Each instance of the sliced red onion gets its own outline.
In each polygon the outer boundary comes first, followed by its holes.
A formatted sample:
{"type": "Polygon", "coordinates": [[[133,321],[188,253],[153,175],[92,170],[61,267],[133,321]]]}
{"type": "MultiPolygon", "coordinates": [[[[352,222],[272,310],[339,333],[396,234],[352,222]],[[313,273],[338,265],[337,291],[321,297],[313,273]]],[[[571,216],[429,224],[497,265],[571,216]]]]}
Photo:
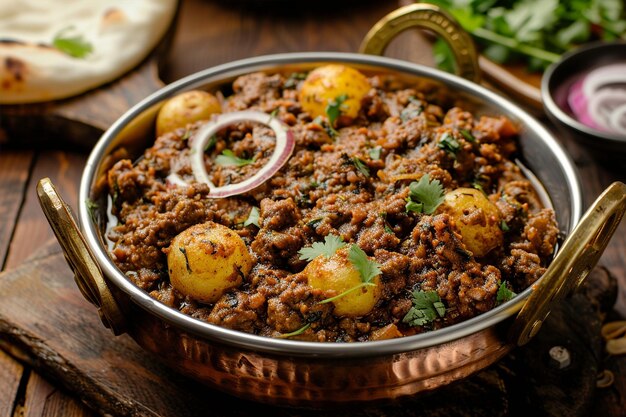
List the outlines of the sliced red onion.
{"type": "Polygon", "coordinates": [[[610,125],[615,131],[626,135],[626,103],[614,109],[610,116],[609,123],[610,125]]]}
{"type": "MultiPolygon", "coordinates": [[[[257,187],[266,181],[282,168],[289,158],[295,146],[295,141],[292,132],[277,119],[265,113],[257,111],[242,111],[222,114],[203,126],[197,131],[192,140],[190,160],[193,173],[197,182],[205,182],[210,188],[209,198],[223,198],[244,193],[257,187]],[[240,182],[220,187],[216,187],[209,178],[204,161],[204,149],[210,138],[218,131],[232,124],[249,121],[256,122],[269,126],[274,131],[276,138],[276,143],[274,151],[268,162],[256,173],[251,177],[240,182]]],[[[166,178],[169,183],[179,186],[189,185],[177,174],[171,174],[166,178]]]]}
{"type": "Polygon", "coordinates": [[[569,106],[577,120],[590,127],[599,128],[599,127],[593,120],[589,114],[588,109],[588,101],[586,96],[584,95],[582,87],[583,83],[583,79],[581,78],[574,83],[571,87],[567,98],[569,106]]]}
{"type": "Polygon", "coordinates": [[[626,84],[626,63],[619,63],[617,64],[607,65],[591,71],[584,77],[582,89],[584,94],[588,98],[592,97],[595,93],[603,87],[612,84],[626,84]]]}
{"type": "Polygon", "coordinates": [[[605,89],[596,92],[593,96],[589,97],[588,104],[588,113],[595,124],[604,130],[614,130],[611,125],[610,120],[613,113],[617,108],[626,103],[626,90],[618,89],[605,89]]]}
{"type": "Polygon", "coordinates": [[[572,85],[568,93],[567,102],[577,120],[590,127],[601,130],[610,131],[621,134],[626,134],[626,110],[622,110],[626,103],[626,63],[618,63],[594,69],[572,85]]]}

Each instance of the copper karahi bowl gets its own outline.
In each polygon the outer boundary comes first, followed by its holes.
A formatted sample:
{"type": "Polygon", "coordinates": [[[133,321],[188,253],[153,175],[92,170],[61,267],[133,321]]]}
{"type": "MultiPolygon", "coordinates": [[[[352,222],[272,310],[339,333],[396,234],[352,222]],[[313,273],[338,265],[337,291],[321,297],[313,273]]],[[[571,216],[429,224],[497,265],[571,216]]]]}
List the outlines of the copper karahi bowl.
{"type": "MultiPolygon", "coordinates": [[[[76,281],[84,296],[97,307],[104,324],[116,334],[127,333],[143,348],[154,353],[175,369],[218,389],[243,398],[279,405],[302,406],[320,406],[399,398],[435,388],[465,377],[497,361],[518,344],[522,344],[535,334],[549,310],[550,302],[562,297],[584,278],[597,260],[625,211],[624,185],[618,183],[606,192],[573,235],[582,213],[581,187],[574,167],[562,148],[546,129],[524,111],[506,99],[470,81],[426,67],[388,58],[348,53],[294,53],[267,56],[238,61],[204,70],[165,87],[136,105],[111,126],[96,145],[88,160],[81,180],[78,213],[80,231],[49,181],[41,180],[39,190],[42,205],[76,274],[76,281]],[[520,151],[523,162],[533,174],[545,204],[554,207],[561,234],[570,237],[561,247],[548,272],[533,286],[506,303],[469,320],[439,330],[391,340],[350,343],[319,343],[261,337],[216,326],[193,318],[160,303],[129,281],[109,258],[103,224],[95,223],[86,202],[97,197],[94,192],[113,152],[122,145],[137,157],[152,142],[155,116],[164,101],[181,92],[193,89],[217,90],[241,75],[257,71],[278,72],[307,71],[323,63],[345,63],[366,73],[387,73],[452,92],[476,114],[503,114],[520,127],[520,151]]],[[[103,207],[100,217],[107,219],[103,207]]]]}

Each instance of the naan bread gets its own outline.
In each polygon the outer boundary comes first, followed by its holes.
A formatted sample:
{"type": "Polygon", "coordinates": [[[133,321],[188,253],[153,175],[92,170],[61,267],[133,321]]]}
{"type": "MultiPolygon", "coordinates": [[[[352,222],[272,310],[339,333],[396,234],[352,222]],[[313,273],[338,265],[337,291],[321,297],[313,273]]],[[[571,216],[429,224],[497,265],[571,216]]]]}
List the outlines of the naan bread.
{"type": "Polygon", "coordinates": [[[139,64],[159,42],[171,23],[176,11],[177,0],[0,0],[0,104],[38,102],[64,98],[81,93],[115,79],[139,64]],[[73,57],[53,47],[51,42],[60,33],[66,33],[70,36],[79,36],[92,46],[92,52],[83,58],[73,57]]]}

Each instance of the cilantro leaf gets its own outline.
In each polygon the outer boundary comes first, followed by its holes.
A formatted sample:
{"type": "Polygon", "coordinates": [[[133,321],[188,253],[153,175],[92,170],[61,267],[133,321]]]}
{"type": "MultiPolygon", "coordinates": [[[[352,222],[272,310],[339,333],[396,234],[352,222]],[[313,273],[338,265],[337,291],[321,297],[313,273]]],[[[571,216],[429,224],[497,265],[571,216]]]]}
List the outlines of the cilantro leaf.
{"type": "Polygon", "coordinates": [[[510,229],[508,225],[505,221],[506,220],[502,220],[500,224],[500,229],[505,232],[509,231],[510,229]]]}
{"type": "Polygon", "coordinates": [[[329,102],[325,110],[328,117],[328,120],[331,127],[334,126],[334,123],[341,113],[341,107],[348,98],[348,94],[342,94],[338,96],[333,100],[329,102]]]}
{"type": "Polygon", "coordinates": [[[381,155],[381,148],[382,147],[378,146],[377,147],[369,149],[368,153],[371,159],[374,160],[379,160],[381,155]]]}
{"type": "Polygon", "coordinates": [[[332,235],[328,235],[324,238],[324,242],[317,242],[313,243],[310,247],[301,248],[298,253],[300,254],[299,260],[304,260],[311,261],[320,255],[324,255],[328,258],[334,255],[337,250],[345,246],[345,244],[341,237],[336,236],[332,235]]]}
{"type": "Polygon", "coordinates": [[[308,74],[299,72],[295,72],[291,74],[290,75],[283,85],[283,88],[287,89],[291,89],[297,87],[299,81],[305,80],[308,74]]]}
{"type": "Polygon", "coordinates": [[[415,327],[424,325],[435,320],[439,317],[444,317],[446,309],[439,296],[436,291],[422,291],[414,290],[412,293],[412,306],[403,319],[403,322],[415,327]]]}
{"type": "Polygon", "coordinates": [[[222,166],[235,166],[242,167],[251,164],[256,160],[252,159],[246,159],[237,157],[232,150],[227,149],[222,151],[222,154],[217,156],[215,160],[215,163],[222,166]]]}
{"type": "Polygon", "coordinates": [[[443,188],[438,180],[431,180],[428,174],[424,174],[418,182],[413,181],[409,186],[410,192],[407,201],[406,210],[407,212],[412,211],[420,213],[432,214],[436,209],[444,200],[443,188]]]}
{"type": "Polygon", "coordinates": [[[83,39],[83,37],[79,35],[71,37],[64,34],[71,28],[67,28],[62,30],[54,36],[52,43],[53,47],[70,56],[77,58],[84,58],[92,52],[93,48],[91,44],[83,39]]]}
{"type": "Polygon", "coordinates": [[[442,136],[437,145],[439,148],[444,150],[454,155],[459,151],[461,147],[458,141],[449,133],[442,134],[442,136]]]}
{"type": "Polygon", "coordinates": [[[204,149],[205,152],[208,151],[214,147],[217,142],[218,139],[216,135],[212,135],[206,145],[204,149]]]}
{"type": "Polygon", "coordinates": [[[360,173],[361,172],[364,176],[368,177],[370,176],[370,172],[368,167],[361,159],[357,157],[353,157],[351,160],[354,165],[360,173]]]}
{"type": "Polygon", "coordinates": [[[498,289],[496,297],[496,302],[499,304],[510,300],[516,296],[517,294],[509,289],[507,286],[507,282],[503,280],[498,289]]]}
{"type": "Polygon", "coordinates": [[[349,248],[348,259],[359,272],[362,283],[369,283],[377,276],[381,274],[380,265],[375,261],[370,260],[365,252],[357,245],[354,244],[349,248]]]}
{"type": "Polygon", "coordinates": [[[259,209],[256,207],[252,207],[248,217],[244,223],[244,227],[251,226],[249,225],[254,225],[258,227],[260,227],[259,222],[259,209]]]}
{"type": "Polygon", "coordinates": [[[462,129],[459,130],[463,137],[469,142],[475,143],[476,141],[476,139],[472,134],[470,130],[462,129]]]}

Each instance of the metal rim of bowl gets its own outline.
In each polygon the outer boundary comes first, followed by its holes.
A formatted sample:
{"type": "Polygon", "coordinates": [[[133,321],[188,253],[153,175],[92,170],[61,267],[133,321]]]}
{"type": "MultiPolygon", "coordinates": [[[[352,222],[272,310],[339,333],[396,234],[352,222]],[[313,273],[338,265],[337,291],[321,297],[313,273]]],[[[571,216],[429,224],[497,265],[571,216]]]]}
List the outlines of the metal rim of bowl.
{"type": "MultiPolygon", "coordinates": [[[[626,146],[626,137],[615,133],[599,130],[586,125],[577,120],[562,109],[555,101],[553,95],[553,77],[561,72],[574,61],[581,60],[584,55],[596,53],[603,49],[609,49],[622,48],[622,52],[626,53],[626,45],[626,41],[616,41],[610,42],[596,41],[579,47],[564,54],[559,61],[549,66],[542,77],[541,86],[541,93],[546,111],[562,123],[575,130],[592,137],[598,137],[608,142],[621,146],[626,146]]],[[[575,76],[577,73],[572,73],[568,77],[575,76]]],[[[625,53],[623,61],[626,62],[626,55],[625,53]]],[[[587,69],[594,66],[590,64],[587,69]]],[[[584,69],[577,72],[583,73],[584,69]]]]}
{"type": "MultiPolygon", "coordinates": [[[[520,310],[531,291],[530,287],[511,300],[485,313],[448,327],[411,336],[388,340],[350,343],[329,343],[309,342],[270,338],[228,329],[192,318],[151,298],[148,293],[132,284],[114,264],[98,241],[98,231],[90,218],[89,211],[84,203],[79,203],[78,211],[80,226],[84,235],[107,279],[130,297],[131,301],[166,322],[197,336],[220,343],[264,353],[293,356],[337,358],[346,357],[352,358],[393,354],[416,350],[452,341],[488,328],[510,317],[520,310]]],[[[321,62],[339,62],[374,66],[430,78],[473,95],[478,94],[480,99],[507,110],[530,130],[540,136],[560,163],[572,191],[572,211],[570,223],[570,231],[582,215],[582,193],[579,179],[571,160],[549,132],[537,121],[516,105],[495,93],[462,78],[428,67],[390,58],[351,53],[323,52],[304,53],[288,53],[262,56],[235,61],[210,68],[193,74],[171,84],[150,95],[121,116],[102,136],[89,156],[81,179],[79,191],[79,202],[87,201],[99,163],[105,155],[109,142],[132,120],[144,111],[175,92],[229,76],[236,76],[281,65],[321,62]]]]}

